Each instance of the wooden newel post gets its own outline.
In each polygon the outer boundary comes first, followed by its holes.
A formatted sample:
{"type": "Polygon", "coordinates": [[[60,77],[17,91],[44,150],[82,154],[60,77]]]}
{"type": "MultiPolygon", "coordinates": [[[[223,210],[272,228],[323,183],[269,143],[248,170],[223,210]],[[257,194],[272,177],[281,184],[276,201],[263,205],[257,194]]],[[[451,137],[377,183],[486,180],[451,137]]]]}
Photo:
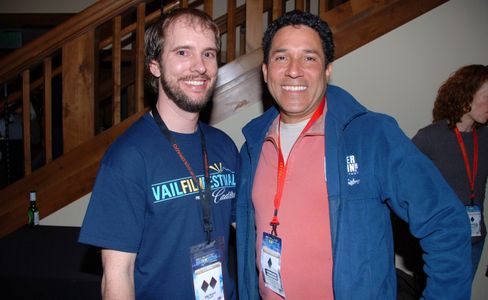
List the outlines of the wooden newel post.
{"type": "Polygon", "coordinates": [[[95,48],[95,33],[93,30],[64,45],[62,49],[62,66],[63,98],[62,102],[63,108],[62,116],[63,122],[63,150],[65,154],[77,146],[93,137],[95,132],[94,127],[95,78],[95,73],[96,69],[95,58],[96,53],[95,48]]]}

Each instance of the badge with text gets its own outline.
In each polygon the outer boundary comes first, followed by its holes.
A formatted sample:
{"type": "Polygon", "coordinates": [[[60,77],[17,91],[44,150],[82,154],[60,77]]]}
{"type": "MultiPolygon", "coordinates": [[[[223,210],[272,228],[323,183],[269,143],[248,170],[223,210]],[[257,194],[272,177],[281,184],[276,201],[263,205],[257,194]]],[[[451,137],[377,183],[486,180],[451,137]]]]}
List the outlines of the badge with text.
{"type": "Polygon", "coordinates": [[[470,222],[471,226],[471,236],[473,237],[477,237],[481,236],[481,211],[480,207],[475,205],[476,206],[466,206],[466,208],[470,222]]]}
{"type": "Polygon", "coordinates": [[[281,276],[281,260],[282,242],[280,238],[272,235],[265,232],[263,236],[261,252],[261,265],[264,282],[266,287],[283,297],[285,297],[285,293],[281,276]]]}
{"type": "Polygon", "coordinates": [[[205,242],[190,248],[194,290],[196,300],[208,300],[225,299],[222,267],[224,263],[223,260],[223,252],[224,246],[223,237],[219,237],[218,239],[214,240],[209,243],[205,242]]]}

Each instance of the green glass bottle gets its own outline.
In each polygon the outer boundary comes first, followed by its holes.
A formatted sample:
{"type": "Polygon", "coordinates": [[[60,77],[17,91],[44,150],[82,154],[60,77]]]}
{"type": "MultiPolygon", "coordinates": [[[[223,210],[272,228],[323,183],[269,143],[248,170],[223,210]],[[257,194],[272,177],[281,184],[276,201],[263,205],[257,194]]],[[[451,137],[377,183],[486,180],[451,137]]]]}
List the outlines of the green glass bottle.
{"type": "Polygon", "coordinates": [[[34,228],[38,226],[39,226],[39,210],[37,206],[36,197],[36,192],[31,190],[30,195],[30,204],[28,210],[28,223],[29,227],[34,228]]]}

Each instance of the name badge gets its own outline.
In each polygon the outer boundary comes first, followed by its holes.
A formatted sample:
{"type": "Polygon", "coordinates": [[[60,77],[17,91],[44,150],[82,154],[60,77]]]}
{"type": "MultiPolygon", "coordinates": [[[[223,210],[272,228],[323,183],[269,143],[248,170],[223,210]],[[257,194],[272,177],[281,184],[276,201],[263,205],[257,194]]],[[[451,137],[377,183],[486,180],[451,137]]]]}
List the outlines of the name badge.
{"type": "Polygon", "coordinates": [[[477,237],[481,236],[481,211],[480,207],[475,205],[476,206],[466,206],[466,210],[470,221],[471,227],[471,236],[473,237],[477,237]]]}
{"type": "Polygon", "coordinates": [[[225,299],[222,267],[223,263],[223,253],[224,246],[223,237],[219,237],[218,239],[214,240],[209,243],[206,242],[190,247],[193,282],[196,300],[210,300],[225,299]]]}
{"type": "Polygon", "coordinates": [[[271,235],[267,233],[263,233],[263,236],[261,252],[261,265],[264,282],[266,287],[284,298],[285,296],[281,274],[281,260],[282,242],[280,238],[276,236],[271,235]]]}

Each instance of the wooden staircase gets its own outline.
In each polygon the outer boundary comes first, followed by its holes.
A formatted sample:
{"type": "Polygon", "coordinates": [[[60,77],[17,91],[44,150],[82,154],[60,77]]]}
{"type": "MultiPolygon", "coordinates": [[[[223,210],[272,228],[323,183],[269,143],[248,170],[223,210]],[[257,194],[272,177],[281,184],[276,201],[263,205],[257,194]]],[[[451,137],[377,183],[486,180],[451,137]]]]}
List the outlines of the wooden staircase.
{"type": "MultiPolygon", "coordinates": [[[[101,157],[110,143],[147,110],[144,100],[142,43],[141,36],[145,27],[159,17],[159,9],[151,12],[145,8],[155,7],[153,1],[131,0],[107,0],[100,1],[68,20],[37,40],[14,52],[0,61],[0,84],[8,83],[18,89],[7,97],[0,100],[0,113],[15,103],[21,103],[24,122],[24,146],[25,176],[0,190],[0,238],[25,224],[28,194],[30,190],[36,190],[43,215],[47,215],[71,203],[91,191],[101,157]],[[44,96],[45,110],[44,137],[46,158],[43,166],[35,170],[31,169],[29,118],[30,95],[38,88],[44,96]],[[74,80],[77,85],[89,86],[88,93],[76,87],[63,86],[63,141],[72,140],[63,145],[63,154],[54,160],[52,156],[51,115],[52,81],[44,79],[62,75],[70,80],[74,80]],[[110,62],[113,75],[108,84],[97,83],[98,90],[93,89],[95,77],[79,81],[80,73],[68,75],[89,60],[88,52],[94,52],[96,57],[102,51],[110,53],[104,59],[110,62]],[[110,97],[110,127],[98,133],[95,125],[101,122],[96,118],[98,103],[110,97]],[[65,66],[68,60],[63,58],[61,64],[56,61],[62,51],[70,53],[81,51],[83,55],[73,58],[83,61],[73,67],[65,66]],[[96,45],[95,50],[79,50],[89,41],[96,45]],[[122,70],[126,55],[131,63],[130,72],[122,70]],[[79,114],[72,108],[80,105],[90,107],[79,114]],[[121,114],[123,97],[127,97],[126,115],[121,114]],[[81,99],[72,93],[81,93],[81,99]],[[89,130],[79,129],[89,126],[89,130]],[[87,124],[86,115],[90,116],[87,124]]],[[[262,26],[262,14],[266,11],[272,20],[283,12],[282,1],[255,0],[242,7],[229,7],[227,15],[216,19],[223,33],[234,32],[236,27],[246,28],[244,37],[225,35],[231,50],[222,49],[225,57],[221,66],[212,108],[207,117],[210,124],[218,123],[247,107],[262,100],[261,64],[262,54],[259,48],[262,32],[252,28],[262,26]],[[235,47],[238,39],[241,46],[235,47]],[[239,48],[239,57],[234,51],[239,48]]],[[[329,10],[328,1],[321,0],[320,16],[327,21],[333,30],[336,46],[336,59],[448,1],[446,0],[398,0],[394,1],[350,0],[329,10]]],[[[188,6],[188,1],[173,2],[163,9],[168,10],[178,6],[188,6]]],[[[204,5],[204,9],[211,9],[213,2],[206,0],[195,4],[204,5]]],[[[100,68],[99,64],[88,62],[93,72],[100,68]]],[[[304,1],[296,1],[297,7],[305,8],[304,1]]],[[[86,70],[80,70],[82,75],[86,75],[86,70]]]]}

